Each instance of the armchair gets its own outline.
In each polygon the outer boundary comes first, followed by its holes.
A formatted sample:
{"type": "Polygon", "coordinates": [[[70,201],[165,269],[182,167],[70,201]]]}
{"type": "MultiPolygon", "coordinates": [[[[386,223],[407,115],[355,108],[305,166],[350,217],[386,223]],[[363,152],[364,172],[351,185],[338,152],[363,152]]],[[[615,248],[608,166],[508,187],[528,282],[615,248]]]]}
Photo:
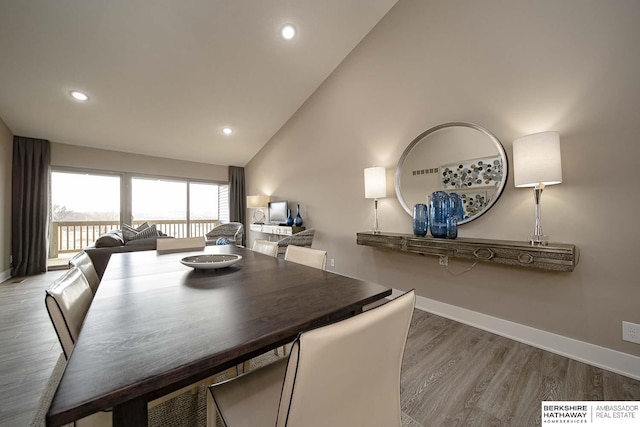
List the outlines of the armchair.
{"type": "Polygon", "coordinates": [[[308,229],[286,237],[278,241],[278,256],[284,256],[286,250],[289,245],[293,245],[301,247],[311,247],[315,233],[315,229],[308,229]]]}
{"type": "Polygon", "coordinates": [[[229,222],[229,223],[218,225],[205,235],[206,243],[207,246],[216,245],[216,241],[220,238],[225,238],[229,240],[232,244],[238,245],[242,245],[244,230],[243,224],[238,222],[229,222]]]}

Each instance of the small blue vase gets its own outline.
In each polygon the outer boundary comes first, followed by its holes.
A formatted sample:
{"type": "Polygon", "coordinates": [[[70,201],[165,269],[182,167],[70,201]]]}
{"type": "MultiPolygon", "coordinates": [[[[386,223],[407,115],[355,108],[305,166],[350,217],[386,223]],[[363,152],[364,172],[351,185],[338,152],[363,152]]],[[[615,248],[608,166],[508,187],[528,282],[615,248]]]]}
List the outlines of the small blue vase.
{"type": "Polygon", "coordinates": [[[294,221],[291,214],[291,210],[289,208],[288,210],[288,214],[286,222],[287,227],[288,226],[292,226],[294,223],[294,221]]]}
{"type": "Polygon", "coordinates": [[[294,220],[294,225],[299,227],[303,225],[303,220],[300,214],[300,206],[298,203],[297,208],[297,214],[294,220]]]}
{"type": "Polygon", "coordinates": [[[458,223],[464,219],[464,203],[460,194],[456,193],[449,193],[450,209],[450,215],[456,219],[458,223]]]}
{"type": "Polygon", "coordinates": [[[438,238],[445,238],[447,235],[447,219],[450,214],[450,201],[448,193],[441,191],[437,191],[432,193],[429,204],[429,225],[432,236],[438,238]]]}
{"type": "Polygon", "coordinates": [[[428,209],[426,204],[415,204],[413,212],[413,229],[414,235],[418,237],[422,237],[426,236],[428,229],[428,209]]]}
{"type": "Polygon", "coordinates": [[[447,228],[446,237],[450,239],[454,239],[457,238],[458,234],[457,225],[457,219],[456,217],[452,215],[447,218],[447,228]]]}

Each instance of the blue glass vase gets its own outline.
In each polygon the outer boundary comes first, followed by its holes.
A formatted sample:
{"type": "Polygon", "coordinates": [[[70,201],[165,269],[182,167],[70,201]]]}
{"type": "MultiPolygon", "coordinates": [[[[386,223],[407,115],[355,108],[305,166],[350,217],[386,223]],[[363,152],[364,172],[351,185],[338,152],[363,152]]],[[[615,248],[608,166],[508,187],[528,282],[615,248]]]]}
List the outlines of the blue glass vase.
{"type": "Polygon", "coordinates": [[[446,237],[450,239],[454,239],[457,238],[458,233],[457,228],[457,222],[458,222],[456,217],[457,216],[451,215],[447,218],[447,224],[446,237]]]}
{"type": "Polygon", "coordinates": [[[458,223],[464,219],[464,203],[460,194],[456,193],[449,193],[450,209],[450,215],[456,219],[458,223]]]}
{"type": "Polygon", "coordinates": [[[447,219],[450,214],[450,201],[448,193],[441,191],[437,191],[431,194],[429,205],[429,225],[432,236],[438,238],[445,238],[447,235],[447,219]]]}
{"type": "Polygon", "coordinates": [[[303,225],[303,220],[300,213],[300,206],[298,203],[297,208],[297,212],[296,216],[294,220],[294,225],[299,227],[303,225]]]}
{"type": "Polygon", "coordinates": [[[426,236],[428,229],[428,209],[426,204],[415,204],[413,212],[413,229],[414,235],[418,237],[422,237],[426,236]]]}
{"type": "Polygon", "coordinates": [[[294,223],[294,221],[291,214],[291,210],[289,208],[288,210],[288,214],[286,222],[287,227],[288,226],[292,226],[294,223]]]}

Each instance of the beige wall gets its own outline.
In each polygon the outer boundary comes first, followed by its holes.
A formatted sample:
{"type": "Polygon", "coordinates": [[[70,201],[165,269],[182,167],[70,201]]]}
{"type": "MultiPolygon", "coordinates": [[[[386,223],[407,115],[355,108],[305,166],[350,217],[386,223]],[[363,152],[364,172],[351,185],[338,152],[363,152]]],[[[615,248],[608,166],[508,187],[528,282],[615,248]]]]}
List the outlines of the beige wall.
{"type": "MultiPolygon", "coordinates": [[[[313,246],[326,249],[335,262],[333,270],[403,290],[416,287],[418,295],[638,356],[640,345],[621,341],[621,320],[640,323],[640,281],[633,267],[640,230],[633,218],[640,210],[636,172],[640,156],[638,108],[640,101],[640,49],[640,1],[605,2],[600,0],[458,1],[401,0],[247,166],[248,194],[272,194],[301,204],[306,226],[318,229],[313,246]],[[376,164],[388,167],[388,197],[380,202],[380,223],[384,231],[411,233],[411,220],[394,197],[393,178],[395,164],[408,143],[428,127],[454,120],[472,121],[490,130],[502,141],[511,161],[513,139],[536,131],[555,130],[561,133],[564,183],[545,189],[543,199],[543,227],[553,240],[576,243],[581,251],[580,263],[573,273],[555,273],[481,264],[458,276],[451,274],[433,257],[397,253],[355,245],[355,232],[369,229],[373,220],[373,201],[363,199],[363,168],[376,164]]],[[[514,189],[511,170],[505,192],[492,211],[460,229],[459,236],[524,240],[533,230],[533,198],[530,189],[514,189]]],[[[470,267],[469,262],[451,261],[449,269],[456,274],[470,267]]]]}
{"type": "Polygon", "coordinates": [[[228,167],[216,165],[163,158],[105,150],[59,143],[51,143],[51,166],[55,166],[126,172],[131,172],[149,175],[160,175],[174,177],[210,180],[228,183],[228,167]]]}
{"type": "Polygon", "coordinates": [[[3,273],[7,274],[10,269],[11,239],[11,187],[12,165],[12,157],[13,135],[0,117],[0,199],[2,206],[0,209],[0,277],[4,277],[3,273]]]}

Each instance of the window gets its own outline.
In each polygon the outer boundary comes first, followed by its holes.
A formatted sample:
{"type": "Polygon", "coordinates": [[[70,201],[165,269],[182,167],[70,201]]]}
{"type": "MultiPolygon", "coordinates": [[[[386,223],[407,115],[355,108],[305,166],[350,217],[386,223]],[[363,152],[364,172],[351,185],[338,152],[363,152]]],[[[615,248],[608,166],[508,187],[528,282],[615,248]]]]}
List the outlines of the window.
{"type": "Polygon", "coordinates": [[[170,180],[134,177],[131,181],[133,227],[145,222],[156,224],[157,228],[171,237],[188,237],[187,232],[187,182],[170,180]]]}
{"type": "Polygon", "coordinates": [[[190,233],[190,237],[203,236],[213,228],[213,221],[220,220],[219,209],[219,191],[221,187],[228,187],[214,184],[198,182],[189,182],[189,211],[190,233]]]}
{"type": "Polygon", "coordinates": [[[142,177],[133,177],[131,181],[133,226],[146,222],[156,224],[159,230],[170,236],[177,237],[190,237],[203,236],[228,216],[228,185],[222,185],[197,181],[142,177]]]}
{"type": "Polygon", "coordinates": [[[119,226],[121,214],[121,176],[95,173],[70,171],[52,171],[51,175],[50,228],[50,239],[49,258],[58,258],[59,253],[65,253],[72,254],[93,243],[102,233],[119,226]]]}
{"type": "Polygon", "coordinates": [[[159,230],[173,237],[191,237],[204,235],[221,222],[229,222],[228,185],[209,182],[163,177],[148,177],[88,170],[57,169],[51,172],[50,228],[51,244],[49,250],[49,266],[67,265],[68,257],[88,246],[92,245],[100,235],[112,229],[119,228],[122,222],[136,226],[146,221],[157,226],[159,230]]]}

